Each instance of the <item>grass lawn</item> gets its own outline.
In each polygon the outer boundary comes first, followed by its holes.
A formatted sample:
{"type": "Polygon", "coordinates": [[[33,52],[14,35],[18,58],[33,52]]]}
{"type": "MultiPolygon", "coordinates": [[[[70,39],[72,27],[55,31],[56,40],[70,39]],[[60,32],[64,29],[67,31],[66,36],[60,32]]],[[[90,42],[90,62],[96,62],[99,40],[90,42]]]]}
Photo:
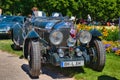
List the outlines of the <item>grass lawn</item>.
{"type": "Polygon", "coordinates": [[[84,72],[83,73],[79,73],[75,74],[75,78],[78,80],[120,80],[120,56],[117,56],[111,53],[112,54],[107,54],[106,57],[106,64],[102,72],[96,72],[92,70],[87,68],[83,68],[84,70],[84,72]]]}
{"type": "Polygon", "coordinates": [[[9,52],[9,53],[13,54],[17,54],[18,56],[22,56],[22,49],[21,51],[13,50],[11,46],[12,46],[13,42],[9,39],[4,39],[6,40],[0,40],[0,50],[9,52]]]}
{"type": "MultiPolygon", "coordinates": [[[[66,68],[64,69],[65,68],[54,67],[54,69],[59,69],[60,72],[72,77],[75,77],[76,80],[120,80],[120,56],[117,56],[112,53],[110,53],[106,55],[106,64],[102,72],[98,72],[94,71],[91,69],[85,67],[71,68],[66,68]]],[[[22,56],[22,50],[20,51],[16,51],[11,48],[12,42],[11,40],[0,40],[0,50],[6,51],[13,54],[17,54],[18,56],[22,56]]]]}

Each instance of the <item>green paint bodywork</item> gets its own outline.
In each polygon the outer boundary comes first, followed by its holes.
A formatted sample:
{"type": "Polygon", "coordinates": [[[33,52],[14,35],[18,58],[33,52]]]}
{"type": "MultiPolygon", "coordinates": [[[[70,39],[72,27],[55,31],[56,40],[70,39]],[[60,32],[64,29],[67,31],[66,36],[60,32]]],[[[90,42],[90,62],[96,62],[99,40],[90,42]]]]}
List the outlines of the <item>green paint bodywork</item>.
{"type": "Polygon", "coordinates": [[[39,38],[39,36],[37,32],[33,29],[33,30],[30,31],[26,37],[27,38],[39,38]]]}

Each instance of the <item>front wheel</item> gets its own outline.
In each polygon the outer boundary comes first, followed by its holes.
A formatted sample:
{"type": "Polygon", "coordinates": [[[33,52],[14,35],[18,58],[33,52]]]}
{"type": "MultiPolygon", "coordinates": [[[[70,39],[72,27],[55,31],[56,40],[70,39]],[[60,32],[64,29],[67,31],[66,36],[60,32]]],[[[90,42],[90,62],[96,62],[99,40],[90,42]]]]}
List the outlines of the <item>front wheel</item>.
{"type": "Polygon", "coordinates": [[[105,59],[106,59],[105,55],[106,51],[105,53],[105,48],[102,42],[103,41],[98,40],[94,40],[94,41],[90,43],[89,54],[90,52],[90,62],[89,66],[94,70],[98,71],[102,71],[104,67],[105,63],[105,59]]]}
{"type": "Polygon", "coordinates": [[[40,42],[37,40],[33,40],[29,42],[28,48],[29,52],[28,50],[28,55],[29,69],[30,67],[29,72],[32,77],[38,77],[40,75],[41,65],[41,59],[40,46],[40,42]]]}

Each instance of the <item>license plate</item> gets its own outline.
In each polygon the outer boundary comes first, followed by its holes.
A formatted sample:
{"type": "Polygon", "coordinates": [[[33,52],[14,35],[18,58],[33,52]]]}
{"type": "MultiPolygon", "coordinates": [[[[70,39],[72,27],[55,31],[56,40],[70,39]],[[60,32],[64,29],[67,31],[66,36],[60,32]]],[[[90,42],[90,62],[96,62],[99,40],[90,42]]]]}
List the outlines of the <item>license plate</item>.
{"type": "Polygon", "coordinates": [[[66,62],[61,62],[61,65],[59,66],[64,67],[72,67],[83,66],[84,65],[84,61],[64,61],[66,62]]]}

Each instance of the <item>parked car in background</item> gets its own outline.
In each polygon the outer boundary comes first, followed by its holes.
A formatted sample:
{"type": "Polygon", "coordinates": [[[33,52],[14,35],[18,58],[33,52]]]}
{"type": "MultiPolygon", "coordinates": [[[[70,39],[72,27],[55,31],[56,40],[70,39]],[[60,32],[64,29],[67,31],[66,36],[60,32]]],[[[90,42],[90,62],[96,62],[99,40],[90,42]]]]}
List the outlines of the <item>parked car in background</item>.
{"type": "Polygon", "coordinates": [[[19,26],[13,27],[12,32],[12,40],[16,49],[23,48],[23,54],[26,59],[28,59],[29,67],[29,72],[31,76],[36,77],[40,75],[41,67],[42,67],[41,63],[49,63],[54,65],[55,66],[60,66],[61,68],[68,67],[73,67],[86,66],[96,71],[102,71],[104,67],[105,63],[105,51],[104,46],[99,36],[101,36],[101,34],[99,31],[95,30],[91,30],[90,32],[85,30],[81,30],[77,32],[76,31],[75,26],[73,22],[67,18],[63,17],[57,17],[58,14],[53,15],[55,16],[49,17],[36,17],[31,21],[32,22],[26,21],[24,26],[19,26]]]}
{"type": "Polygon", "coordinates": [[[0,23],[4,17],[2,14],[0,17],[0,23]]]}
{"type": "Polygon", "coordinates": [[[0,34],[1,38],[3,36],[9,37],[10,39],[11,35],[11,28],[12,28],[18,25],[19,26],[23,26],[24,21],[25,17],[21,16],[3,16],[1,21],[0,22],[0,34]]]}

